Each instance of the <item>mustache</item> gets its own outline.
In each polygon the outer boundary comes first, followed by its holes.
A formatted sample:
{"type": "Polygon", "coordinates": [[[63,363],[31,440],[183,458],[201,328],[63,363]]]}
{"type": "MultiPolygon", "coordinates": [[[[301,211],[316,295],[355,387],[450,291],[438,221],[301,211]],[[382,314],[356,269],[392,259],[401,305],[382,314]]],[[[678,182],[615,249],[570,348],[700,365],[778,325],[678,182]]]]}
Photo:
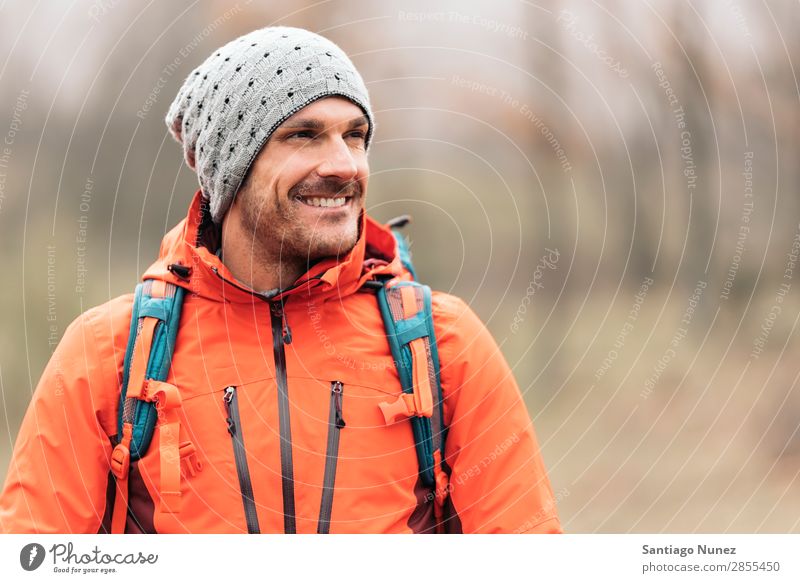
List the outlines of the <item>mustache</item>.
{"type": "Polygon", "coordinates": [[[333,177],[327,177],[322,179],[305,181],[297,184],[290,189],[289,194],[290,198],[301,197],[318,196],[326,198],[347,197],[354,197],[362,195],[362,186],[360,182],[356,181],[343,181],[333,177]]]}

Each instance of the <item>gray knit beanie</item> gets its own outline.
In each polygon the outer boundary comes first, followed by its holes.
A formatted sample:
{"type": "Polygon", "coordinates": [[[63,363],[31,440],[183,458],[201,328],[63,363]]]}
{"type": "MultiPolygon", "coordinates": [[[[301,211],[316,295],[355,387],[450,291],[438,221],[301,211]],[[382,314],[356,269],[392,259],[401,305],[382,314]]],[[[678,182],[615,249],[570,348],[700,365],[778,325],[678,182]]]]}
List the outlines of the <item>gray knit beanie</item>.
{"type": "Polygon", "coordinates": [[[253,161],[274,130],[295,113],[317,99],[334,94],[348,98],[363,110],[369,121],[366,143],[368,148],[374,129],[374,122],[364,82],[347,55],[331,41],[307,30],[289,27],[269,27],[254,31],[229,43],[214,53],[188,76],[168,111],[165,121],[173,137],[182,144],[187,164],[197,172],[203,195],[210,200],[210,211],[215,224],[221,222],[253,161]]]}

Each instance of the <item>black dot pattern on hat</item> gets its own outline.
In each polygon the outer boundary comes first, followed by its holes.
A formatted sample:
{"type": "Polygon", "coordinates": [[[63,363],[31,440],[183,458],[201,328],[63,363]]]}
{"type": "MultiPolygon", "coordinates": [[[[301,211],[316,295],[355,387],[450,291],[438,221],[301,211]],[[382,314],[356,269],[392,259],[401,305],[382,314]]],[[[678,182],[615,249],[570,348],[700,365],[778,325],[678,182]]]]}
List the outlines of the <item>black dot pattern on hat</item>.
{"type": "Polygon", "coordinates": [[[167,125],[174,137],[182,144],[187,162],[197,172],[203,192],[209,197],[212,216],[219,223],[255,156],[277,126],[314,100],[331,95],[347,97],[364,111],[370,122],[367,138],[368,146],[374,127],[368,93],[361,77],[346,54],[328,39],[306,30],[287,27],[271,27],[252,32],[229,43],[217,51],[189,75],[171,106],[166,118],[167,125]],[[188,107],[194,94],[196,107],[188,107]]]}

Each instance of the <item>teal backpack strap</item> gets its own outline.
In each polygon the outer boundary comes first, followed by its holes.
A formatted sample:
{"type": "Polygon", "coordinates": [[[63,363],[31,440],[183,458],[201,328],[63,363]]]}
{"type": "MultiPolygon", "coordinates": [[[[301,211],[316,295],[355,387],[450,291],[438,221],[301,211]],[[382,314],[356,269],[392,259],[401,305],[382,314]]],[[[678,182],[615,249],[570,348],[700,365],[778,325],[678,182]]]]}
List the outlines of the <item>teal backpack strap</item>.
{"type": "MultiPolygon", "coordinates": [[[[448,476],[443,464],[447,429],[444,420],[439,358],[434,330],[431,291],[429,287],[415,281],[384,282],[377,290],[378,302],[391,352],[400,378],[402,393],[394,402],[381,403],[380,407],[387,425],[410,417],[418,460],[420,477],[423,484],[435,490],[437,524],[441,519],[443,506],[448,492],[448,476]]],[[[408,246],[402,234],[392,228],[405,267],[413,274],[408,246]]]]}
{"type": "Polygon", "coordinates": [[[158,320],[153,331],[151,346],[145,372],[145,379],[165,381],[170,369],[180,318],[185,289],[162,281],[164,289],[163,297],[153,297],[153,280],[147,280],[137,285],[131,321],[130,332],[124,362],[123,380],[118,418],[118,436],[121,440],[124,423],[131,423],[133,428],[130,448],[131,462],[139,459],[148,451],[157,419],[155,404],[136,396],[128,397],[132,359],[136,345],[140,341],[146,318],[150,317],[158,320]]]}
{"type": "Polygon", "coordinates": [[[440,368],[433,324],[430,288],[417,282],[403,281],[382,286],[377,292],[378,301],[390,347],[399,375],[403,394],[394,403],[381,403],[381,409],[388,424],[410,416],[418,456],[420,476],[427,487],[436,487],[436,475],[444,454],[445,432],[440,375],[440,368]]]}
{"type": "Polygon", "coordinates": [[[160,511],[174,513],[180,509],[180,429],[176,408],[181,402],[177,388],[164,382],[170,370],[185,292],[183,288],[158,280],[146,280],[136,288],[124,365],[120,403],[118,409],[118,426],[117,443],[111,454],[111,470],[116,482],[116,493],[111,522],[111,533],[123,533],[127,522],[128,506],[128,482],[130,463],[144,456],[151,443],[159,413],[163,411],[162,430],[162,489],[159,499],[160,511]],[[171,434],[175,439],[163,439],[171,434]]]}

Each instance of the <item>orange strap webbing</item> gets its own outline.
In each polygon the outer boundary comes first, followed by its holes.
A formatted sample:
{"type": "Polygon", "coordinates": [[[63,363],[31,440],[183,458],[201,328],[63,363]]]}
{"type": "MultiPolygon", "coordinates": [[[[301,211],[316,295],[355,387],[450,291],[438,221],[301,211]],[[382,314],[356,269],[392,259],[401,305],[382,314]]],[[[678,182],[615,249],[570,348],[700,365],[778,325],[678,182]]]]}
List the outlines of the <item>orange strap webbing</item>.
{"type": "Polygon", "coordinates": [[[113,449],[111,460],[111,471],[115,477],[116,493],[112,515],[111,530],[112,534],[121,534],[125,532],[125,528],[128,508],[128,479],[130,463],[130,453],[129,448],[132,435],[132,425],[126,422],[123,426],[123,436],[121,442],[113,449]]]}
{"type": "Polygon", "coordinates": [[[150,379],[147,383],[147,400],[155,402],[158,415],[160,470],[159,512],[171,514],[180,512],[181,506],[181,488],[180,431],[181,427],[178,412],[181,402],[180,394],[176,386],[163,382],[150,379]]]}

